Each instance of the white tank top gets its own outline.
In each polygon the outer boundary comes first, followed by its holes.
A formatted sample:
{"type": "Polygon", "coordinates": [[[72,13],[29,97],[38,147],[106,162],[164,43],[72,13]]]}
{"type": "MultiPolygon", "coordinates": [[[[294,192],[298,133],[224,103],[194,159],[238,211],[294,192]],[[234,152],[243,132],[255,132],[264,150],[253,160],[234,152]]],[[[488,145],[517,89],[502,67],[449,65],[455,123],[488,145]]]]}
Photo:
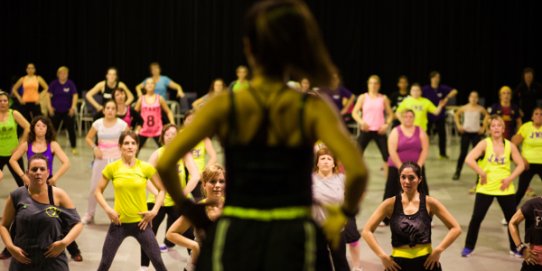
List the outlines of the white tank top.
{"type": "Polygon", "coordinates": [[[481,114],[480,111],[466,111],[464,112],[463,113],[463,119],[464,117],[463,124],[463,128],[466,132],[473,133],[478,132],[480,128],[480,118],[481,114]]]}

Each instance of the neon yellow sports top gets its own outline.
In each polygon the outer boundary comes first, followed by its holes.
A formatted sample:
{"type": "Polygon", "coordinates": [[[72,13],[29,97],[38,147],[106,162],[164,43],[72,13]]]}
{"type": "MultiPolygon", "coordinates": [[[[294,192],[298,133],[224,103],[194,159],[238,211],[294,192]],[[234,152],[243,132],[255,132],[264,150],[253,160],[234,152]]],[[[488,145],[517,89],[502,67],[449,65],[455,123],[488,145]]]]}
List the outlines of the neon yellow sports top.
{"type": "MultiPolygon", "coordinates": [[[[182,159],[180,160],[179,160],[177,164],[179,176],[181,184],[181,188],[185,189],[187,183],[186,179],[186,175],[184,163],[182,159]]],[[[175,204],[172,198],[169,194],[170,193],[166,193],[164,198],[164,202],[163,206],[167,207],[172,206],[176,205],[175,204]]],[[[151,193],[148,193],[148,197],[147,202],[151,203],[155,203],[155,195],[151,193]]],[[[162,154],[164,150],[164,145],[157,150],[158,152],[158,159],[162,154]]]]}
{"type": "Polygon", "coordinates": [[[417,98],[414,98],[410,96],[403,100],[397,109],[397,112],[401,112],[407,109],[412,109],[415,113],[414,124],[420,127],[425,131],[427,130],[427,126],[428,120],[427,113],[431,113],[436,112],[437,108],[431,101],[426,98],[421,97],[417,98]]]}
{"type": "Polygon", "coordinates": [[[136,160],[135,165],[131,167],[123,163],[122,159],[118,159],[105,167],[102,173],[105,178],[112,181],[114,189],[114,195],[115,199],[114,204],[114,209],[120,216],[120,221],[123,223],[136,223],[142,220],[142,216],[137,213],[148,211],[145,199],[146,197],[146,188],[147,180],[151,178],[156,173],[156,169],[148,163],[140,160],[136,160]]]}
{"type": "Polygon", "coordinates": [[[192,156],[198,169],[200,173],[204,171],[205,165],[205,159],[206,153],[205,140],[201,141],[193,148],[192,152],[192,156]]]}
{"type": "Polygon", "coordinates": [[[532,122],[527,122],[521,126],[517,134],[519,134],[523,137],[522,148],[522,156],[531,164],[542,164],[542,127],[538,128],[539,129],[535,128],[532,122]]]}
{"type": "Polygon", "coordinates": [[[486,146],[484,158],[477,163],[487,175],[487,183],[483,186],[479,181],[476,187],[476,193],[478,193],[495,196],[510,195],[515,194],[515,188],[513,182],[503,192],[500,188],[502,180],[511,174],[510,160],[511,158],[511,142],[505,139],[504,153],[502,157],[496,157],[494,151],[492,139],[489,137],[485,139],[486,143],[486,146]]]}

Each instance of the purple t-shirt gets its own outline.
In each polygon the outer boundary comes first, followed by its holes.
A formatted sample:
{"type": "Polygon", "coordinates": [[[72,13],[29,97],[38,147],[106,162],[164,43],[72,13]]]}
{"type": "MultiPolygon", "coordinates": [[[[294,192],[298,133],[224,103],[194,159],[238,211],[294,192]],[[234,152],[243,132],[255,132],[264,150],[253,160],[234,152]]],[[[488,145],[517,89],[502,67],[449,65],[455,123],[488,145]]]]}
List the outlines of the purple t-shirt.
{"type": "MultiPolygon", "coordinates": [[[[430,100],[436,106],[438,106],[439,102],[447,96],[453,89],[452,87],[446,85],[440,84],[437,89],[432,89],[431,85],[427,85],[423,86],[422,91],[422,96],[430,100]]],[[[438,116],[434,116],[433,114],[428,114],[429,118],[430,121],[434,121],[440,119],[444,119],[445,117],[445,110],[442,110],[438,116]]]]}
{"type": "Polygon", "coordinates": [[[68,112],[72,105],[73,95],[77,94],[77,90],[75,85],[72,81],[68,79],[64,84],[61,84],[58,79],[56,79],[50,83],[48,92],[52,95],[51,100],[51,104],[55,111],[59,113],[64,113],[68,112]]]}
{"type": "Polygon", "coordinates": [[[324,93],[328,93],[327,94],[332,100],[340,112],[344,107],[343,103],[343,99],[349,99],[351,98],[353,94],[349,90],[342,86],[341,85],[338,89],[334,90],[325,91],[324,93]]]}

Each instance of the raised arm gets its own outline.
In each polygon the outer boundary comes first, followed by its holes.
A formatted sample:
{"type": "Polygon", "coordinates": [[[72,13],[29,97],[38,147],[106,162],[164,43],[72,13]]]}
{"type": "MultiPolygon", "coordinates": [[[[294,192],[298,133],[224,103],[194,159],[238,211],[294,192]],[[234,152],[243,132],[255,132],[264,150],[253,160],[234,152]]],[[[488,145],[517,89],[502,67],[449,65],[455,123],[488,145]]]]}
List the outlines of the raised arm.
{"type": "Polygon", "coordinates": [[[49,87],[45,80],[40,76],[37,76],[39,85],[42,87],[42,91],[47,92],[48,92],[49,87]]]}
{"type": "Polygon", "coordinates": [[[363,131],[364,124],[363,120],[360,114],[365,96],[365,94],[363,94],[359,96],[353,109],[351,115],[353,119],[357,122],[361,130],[362,129],[363,131]]]}
{"type": "Polygon", "coordinates": [[[176,90],[177,92],[177,97],[183,98],[184,96],[185,98],[185,93],[184,93],[182,88],[180,84],[177,83],[172,80],[169,81],[168,87],[176,90]]]}
{"type": "Polygon", "coordinates": [[[476,159],[478,159],[482,154],[485,150],[487,145],[485,140],[481,140],[467,155],[465,159],[465,163],[470,167],[480,176],[482,185],[483,184],[485,184],[487,180],[486,179],[487,175],[479,165],[477,164],[476,159]]]}
{"type": "Polygon", "coordinates": [[[384,218],[391,216],[393,210],[393,206],[395,202],[395,196],[384,200],[372,214],[369,218],[365,226],[363,227],[362,236],[371,250],[379,257],[386,270],[391,270],[396,271],[400,269],[399,265],[387,254],[379,244],[377,240],[374,235],[376,229],[380,222],[384,220],[384,218]]]}
{"type": "Polygon", "coordinates": [[[463,113],[465,109],[465,106],[461,106],[454,114],[454,120],[457,130],[461,133],[465,132],[464,131],[461,121],[461,116],[463,113]]]}
{"type": "Polygon", "coordinates": [[[19,144],[26,144],[30,130],[30,124],[21,113],[15,110],[13,110],[13,115],[14,119],[19,126],[23,129],[23,132],[20,138],[19,139],[19,144]]]}
{"type": "Polygon", "coordinates": [[[98,103],[94,98],[94,96],[103,90],[105,86],[105,81],[100,81],[102,82],[99,82],[91,89],[86,93],[85,97],[88,102],[99,112],[103,110],[103,106],[98,103]]]}
{"type": "Polygon", "coordinates": [[[53,175],[49,180],[49,184],[52,185],[56,185],[57,181],[61,178],[60,177],[64,175],[70,167],[71,165],[69,159],[56,140],[51,142],[51,147],[54,154],[60,161],[61,162],[61,166],[53,175]]]}
{"type": "Polygon", "coordinates": [[[25,173],[24,169],[22,169],[19,165],[17,161],[26,153],[28,148],[28,143],[27,145],[25,141],[24,144],[22,144],[18,145],[14,152],[12,154],[9,160],[9,164],[13,169],[14,172],[20,177],[21,177],[25,184],[28,185],[30,181],[28,177],[25,173]]]}
{"type": "Polygon", "coordinates": [[[429,150],[429,139],[427,134],[424,130],[420,128],[420,137],[421,145],[422,149],[418,160],[417,163],[420,167],[423,167],[425,164],[426,160],[428,156],[429,150]]]}
{"type": "Polygon", "coordinates": [[[451,214],[442,203],[433,197],[427,196],[427,202],[430,208],[430,212],[436,215],[444,224],[448,228],[448,232],[443,239],[433,250],[430,255],[424,263],[424,267],[429,270],[431,270],[437,265],[438,265],[441,253],[446,249],[458,238],[461,233],[461,228],[459,224],[455,218],[451,214]]]}
{"type": "Polygon", "coordinates": [[[18,91],[19,89],[22,85],[24,77],[21,77],[13,86],[11,91],[12,95],[16,97],[20,104],[24,104],[24,101],[23,103],[22,98],[18,91]]]}
{"type": "Polygon", "coordinates": [[[397,128],[399,130],[399,126],[391,130],[391,132],[388,137],[388,148],[389,156],[395,167],[399,169],[401,167],[402,163],[399,156],[397,152],[398,134],[397,128]]]}
{"type": "Polygon", "coordinates": [[[163,97],[159,96],[159,102],[163,111],[165,112],[167,116],[169,121],[171,124],[175,124],[175,122],[173,114],[171,110],[167,104],[163,97]]]}
{"type": "Polygon", "coordinates": [[[116,225],[121,225],[120,219],[120,215],[112,208],[109,205],[105,199],[103,195],[103,192],[107,186],[109,181],[106,177],[102,175],[101,179],[100,179],[94,194],[99,205],[103,208],[111,222],[116,225]]]}
{"type": "Polygon", "coordinates": [[[143,95],[142,90],[144,85],[143,82],[137,85],[136,86],[135,88],[136,92],[138,98],[142,96],[143,95]]]}

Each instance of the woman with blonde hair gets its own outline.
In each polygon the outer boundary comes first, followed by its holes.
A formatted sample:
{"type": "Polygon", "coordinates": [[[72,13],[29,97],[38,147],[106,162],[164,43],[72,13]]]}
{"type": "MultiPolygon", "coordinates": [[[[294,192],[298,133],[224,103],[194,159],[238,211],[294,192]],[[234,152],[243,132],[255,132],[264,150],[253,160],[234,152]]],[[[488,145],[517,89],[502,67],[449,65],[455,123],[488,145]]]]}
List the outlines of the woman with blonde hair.
{"type": "MultiPolygon", "coordinates": [[[[213,202],[213,204],[206,206],[205,210],[207,215],[211,221],[216,221],[222,212],[224,200],[225,184],[225,171],[223,167],[217,164],[208,165],[203,171],[201,180],[202,186],[202,192],[205,198],[200,202],[213,202]]],[[[170,241],[191,250],[191,262],[187,263],[185,270],[190,271],[195,270],[195,266],[200,252],[201,243],[205,232],[209,228],[196,228],[194,232],[196,237],[195,240],[189,238],[184,235],[193,226],[189,219],[182,216],[167,230],[166,238],[170,241]]]]}

